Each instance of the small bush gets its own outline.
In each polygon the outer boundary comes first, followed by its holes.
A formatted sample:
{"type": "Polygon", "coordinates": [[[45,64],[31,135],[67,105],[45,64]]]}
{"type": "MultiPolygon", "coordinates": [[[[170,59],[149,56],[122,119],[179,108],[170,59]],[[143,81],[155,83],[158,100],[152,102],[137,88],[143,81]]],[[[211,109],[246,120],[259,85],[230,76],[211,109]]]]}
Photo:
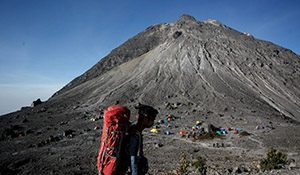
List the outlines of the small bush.
{"type": "Polygon", "coordinates": [[[178,175],[184,175],[188,173],[188,169],[190,162],[186,159],[186,155],[184,154],[182,154],[181,157],[179,167],[178,167],[176,172],[177,172],[178,175]]]}
{"type": "Polygon", "coordinates": [[[278,169],[282,168],[286,163],[287,165],[287,155],[281,152],[276,150],[276,149],[271,148],[267,153],[267,157],[261,160],[260,163],[261,169],[266,170],[278,169]]]}
{"type": "Polygon", "coordinates": [[[182,153],[179,164],[176,170],[175,171],[166,173],[166,175],[187,175],[192,173],[195,174],[206,175],[207,168],[206,165],[206,161],[204,158],[200,157],[197,158],[192,161],[187,160],[186,155],[182,153]]]}
{"type": "Polygon", "coordinates": [[[204,158],[200,157],[199,157],[193,161],[192,165],[196,170],[197,171],[202,175],[205,175],[207,170],[206,164],[206,160],[204,158]]]}

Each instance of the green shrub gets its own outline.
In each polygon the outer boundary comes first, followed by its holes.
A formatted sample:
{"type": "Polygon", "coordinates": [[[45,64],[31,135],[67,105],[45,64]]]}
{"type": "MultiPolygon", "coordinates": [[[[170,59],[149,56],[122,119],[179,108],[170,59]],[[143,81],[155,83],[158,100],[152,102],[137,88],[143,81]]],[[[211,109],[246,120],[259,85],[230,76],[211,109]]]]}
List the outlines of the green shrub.
{"type": "Polygon", "coordinates": [[[276,150],[276,149],[271,148],[267,153],[267,157],[261,160],[260,163],[261,169],[265,170],[278,169],[282,168],[287,162],[287,155],[281,152],[276,150]]]}
{"type": "Polygon", "coordinates": [[[192,162],[192,166],[197,170],[195,171],[199,171],[197,172],[201,174],[199,175],[205,175],[207,170],[206,164],[206,160],[204,158],[200,157],[199,157],[192,162]]]}
{"type": "Polygon", "coordinates": [[[176,170],[175,171],[166,173],[166,175],[187,175],[191,173],[196,173],[202,175],[206,175],[207,168],[206,165],[206,161],[204,158],[200,157],[197,158],[192,161],[187,160],[186,155],[182,153],[179,164],[176,170]]]}

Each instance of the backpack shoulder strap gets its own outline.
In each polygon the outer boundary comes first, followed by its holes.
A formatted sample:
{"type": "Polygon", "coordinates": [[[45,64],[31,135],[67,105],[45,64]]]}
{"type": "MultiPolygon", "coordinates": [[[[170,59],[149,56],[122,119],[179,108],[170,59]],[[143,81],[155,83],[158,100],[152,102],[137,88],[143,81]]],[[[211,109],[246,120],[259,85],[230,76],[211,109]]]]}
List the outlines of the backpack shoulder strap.
{"type": "Polygon", "coordinates": [[[137,133],[139,137],[138,154],[138,156],[144,156],[143,149],[143,138],[141,133],[140,132],[137,133]]]}

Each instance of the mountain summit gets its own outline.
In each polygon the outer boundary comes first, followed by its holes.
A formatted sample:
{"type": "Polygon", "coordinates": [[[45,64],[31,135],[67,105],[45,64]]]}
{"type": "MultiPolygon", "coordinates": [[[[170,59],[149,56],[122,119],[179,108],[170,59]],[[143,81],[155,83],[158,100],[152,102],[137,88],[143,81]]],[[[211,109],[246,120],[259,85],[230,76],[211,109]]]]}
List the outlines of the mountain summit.
{"type": "Polygon", "coordinates": [[[188,22],[197,22],[197,20],[192,16],[185,14],[184,14],[178,19],[177,23],[188,22]]]}

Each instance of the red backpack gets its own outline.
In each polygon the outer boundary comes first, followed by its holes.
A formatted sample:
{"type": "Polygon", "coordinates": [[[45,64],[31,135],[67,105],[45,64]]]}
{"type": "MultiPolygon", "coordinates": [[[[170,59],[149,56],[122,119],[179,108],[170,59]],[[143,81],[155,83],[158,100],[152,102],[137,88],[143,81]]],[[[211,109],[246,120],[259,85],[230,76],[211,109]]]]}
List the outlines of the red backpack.
{"type": "Polygon", "coordinates": [[[129,125],[130,111],[128,108],[118,105],[113,105],[109,107],[104,111],[104,120],[102,132],[101,143],[98,155],[97,165],[99,172],[99,174],[104,175],[114,175],[118,174],[118,170],[120,163],[120,156],[122,148],[122,143],[126,133],[129,125]]]}

